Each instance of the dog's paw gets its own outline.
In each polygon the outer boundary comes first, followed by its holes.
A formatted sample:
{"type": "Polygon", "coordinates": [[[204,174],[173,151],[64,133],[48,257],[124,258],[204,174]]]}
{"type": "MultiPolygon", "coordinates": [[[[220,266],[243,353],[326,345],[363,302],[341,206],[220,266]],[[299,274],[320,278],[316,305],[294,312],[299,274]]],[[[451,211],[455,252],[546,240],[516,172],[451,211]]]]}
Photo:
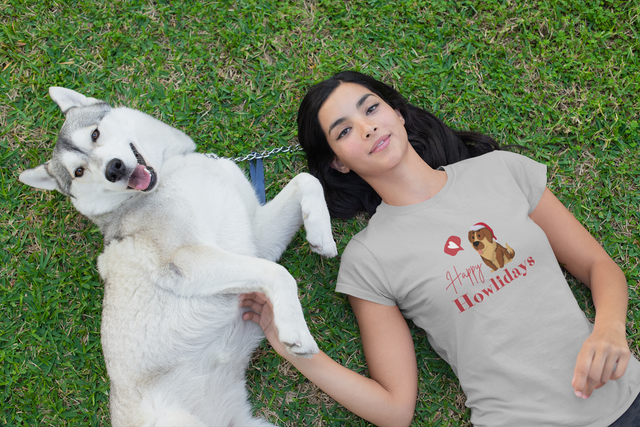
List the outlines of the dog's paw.
{"type": "Polygon", "coordinates": [[[279,339],[285,346],[289,352],[298,356],[309,357],[319,352],[318,346],[314,339],[306,328],[303,330],[295,330],[287,331],[286,326],[284,330],[279,328],[279,339]]]}
{"type": "Polygon", "coordinates": [[[323,209],[313,212],[303,212],[303,219],[306,232],[306,238],[310,245],[312,251],[326,257],[333,257],[337,255],[337,251],[336,244],[333,238],[330,219],[328,212],[323,205],[323,209]]]}
{"type": "Polygon", "coordinates": [[[336,244],[332,235],[331,218],[324,197],[322,187],[317,179],[307,174],[301,174],[295,177],[300,181],[304,183],[304,194],[301,201],[301,207],[302,217],[306,233],[306,238],[310,245],[312,251],[326,257],[333,257],[337,255],[337,251],[336,244]]]}
{"type": "Polygon", "coordinates": [[[337,255],[337,249],[336,244],[332,236],[331,232],[325,233],[318,232],[314,233],[310,232],[307,228],[307,233],[306,237],[312,251],[326,257],[333,257],[337,255]]]}
{"type": "Polygon", "coordinates": [[[318,353],[319,349],[315,341],[311,341],[311,345],[306,345],[306,346],[299,342],[295,343],[288,343],[283,341],[283,343],[286,347],[289,352],[298,356],[310,358],[313,355],[318,353]]]}

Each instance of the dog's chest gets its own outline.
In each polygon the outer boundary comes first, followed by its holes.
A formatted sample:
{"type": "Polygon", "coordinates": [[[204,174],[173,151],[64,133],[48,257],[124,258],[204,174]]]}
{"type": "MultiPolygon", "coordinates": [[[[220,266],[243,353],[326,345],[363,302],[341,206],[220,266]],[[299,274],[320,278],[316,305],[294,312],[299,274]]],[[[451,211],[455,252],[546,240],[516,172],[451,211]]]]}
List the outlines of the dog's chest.
{"type": "Polygon", "coordinates": [[[257,203],[253,189],[243,176],[220,174],[205,169],[173,174],[163,190],[166,194],[166,201],[173,205],[172,226],[179,230],[188,231],[202,244],[219,247],[234,253],[252,256],[256,254],[252,222],[257,203]]]}

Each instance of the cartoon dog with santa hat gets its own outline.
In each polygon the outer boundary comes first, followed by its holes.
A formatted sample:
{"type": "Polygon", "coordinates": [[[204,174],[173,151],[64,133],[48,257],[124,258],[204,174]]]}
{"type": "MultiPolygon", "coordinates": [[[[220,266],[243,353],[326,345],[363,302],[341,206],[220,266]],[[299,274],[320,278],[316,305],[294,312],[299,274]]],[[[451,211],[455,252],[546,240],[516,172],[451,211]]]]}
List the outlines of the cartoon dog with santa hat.
{"type": "Polygon", "coordinates": [[[511,262],[515,255],[515,251],[505,243],[505,247],[499,244],[491,228],[487,224],[479,222],[473,225],[468,234],[469,240],[474,248],[482,258],[485,264],[490,267],[492,272],[496,271],[499,268],[503,268],[505,264],[511,262]]]}

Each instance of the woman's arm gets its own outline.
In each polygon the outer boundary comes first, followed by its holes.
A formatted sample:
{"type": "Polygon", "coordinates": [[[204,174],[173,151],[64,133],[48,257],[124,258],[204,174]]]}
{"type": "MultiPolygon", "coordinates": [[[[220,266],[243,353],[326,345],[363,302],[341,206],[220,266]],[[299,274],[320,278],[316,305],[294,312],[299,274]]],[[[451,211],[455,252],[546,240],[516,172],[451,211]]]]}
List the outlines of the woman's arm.
{"type": "Polygon", "coordinates": [[[596,315],[593,333],[585,342],[578,356],[572,384],[578,397],[588,398],[594,390],[602,386],[609,380],[616,380],[624,374],[630,358],[630,352],[626,338],[626,321],[628,297],[628,290],[625,276],[621,270],[598,243],[549,190],[545,189],[542,198],[529,217],[543,229],[560,264],[579,280],[591,289],[596,315]]]}
{"type": "Polygon", "coordinates": [[[353,297],[350,300],[360,328],[365,356],[369,370],[370,378],[365,377],[350,370],[337,363],[322,352],[314,355],[310,358],[299,357],[289,353],[279,340],[272,319],[272,303],[261,293],[241,295],[241,306],[251,308],[252,312],[245,313],[243,318],[259,324],[274,349],[297,368],[302,374],[350,411],[378,426],[409,426],[413,418],[417,393],[417,368],[413,341],[408,327],[397,306],[385,306],[353,297]]]}

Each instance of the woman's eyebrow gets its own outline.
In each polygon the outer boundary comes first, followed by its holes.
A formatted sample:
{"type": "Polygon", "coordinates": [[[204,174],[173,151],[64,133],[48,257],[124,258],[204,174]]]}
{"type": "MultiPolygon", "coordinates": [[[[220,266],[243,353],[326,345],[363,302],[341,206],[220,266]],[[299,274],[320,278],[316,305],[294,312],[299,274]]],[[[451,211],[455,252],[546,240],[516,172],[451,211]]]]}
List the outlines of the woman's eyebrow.
{"type": "Polygon", "coordinates": [[[329,127],[328,134],[330,134],[333,128],[334,128],[346,120],[345,118],[341,118],[337,120],[329,127]]]}
{"type": "Polygon", "coordinates": [[[356,108],[360,108],[365,101],[368,97],[373,95],[374,94],[369,93],[367,94],[366,94],[361,98],[360,99],[356,104],[356,108]]]}
{"type": "MultiPolygon", "coordinates": [[[[370,93],[369,93],[367,94],[366,94],[358,100],[356,104],[356,108],[360,108],[365,101],[368,97],[374,95],[370,93]]],[[[329,127],[328,134],[330,134],[333,128],[334,128],[347,119],[341,118],[337,120],[329,127]]]]}

